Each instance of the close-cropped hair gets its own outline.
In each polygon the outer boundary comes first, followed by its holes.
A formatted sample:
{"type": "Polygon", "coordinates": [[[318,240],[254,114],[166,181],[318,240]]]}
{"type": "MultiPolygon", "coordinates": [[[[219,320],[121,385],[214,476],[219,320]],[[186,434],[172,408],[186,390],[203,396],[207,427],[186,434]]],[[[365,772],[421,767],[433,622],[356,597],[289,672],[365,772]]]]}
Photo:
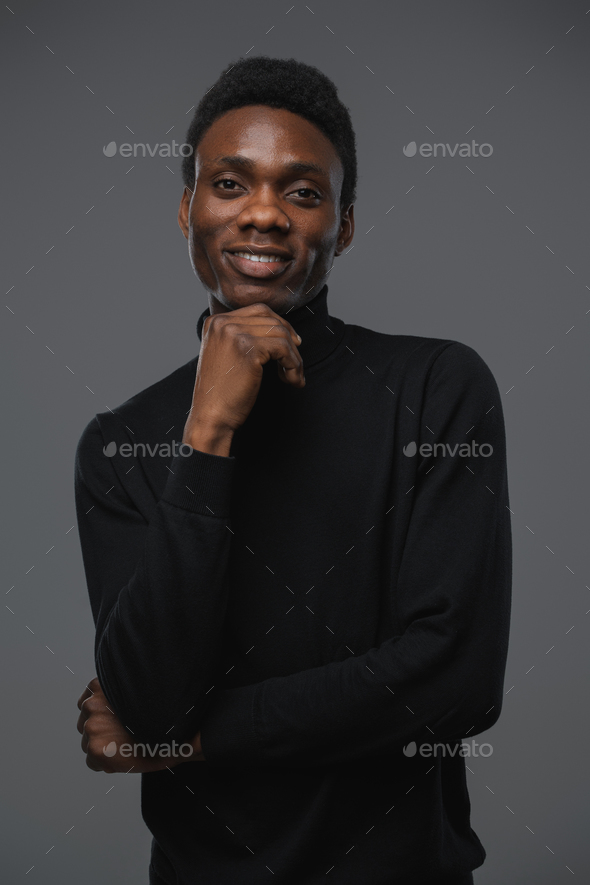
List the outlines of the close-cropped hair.
{"type": "Polygon", "coordinates": [[[195,186],[195,153],[199,143],[213,122],[229,110],[251,105],[264,105],[274,108],[287,110],[304,118],[314,124],[332,143],[341,161],[344,173],[339,204],[343,210],[356,201],[357,167],[355,135],[348,108],[339,100],[337,88],[330,78],[315,67],[294,59],[282,59],[260,56],[240,59],[226,68],[198,104],[184,141],[193,148],[182,160],[183,183],[193,191],[195,186]]]}

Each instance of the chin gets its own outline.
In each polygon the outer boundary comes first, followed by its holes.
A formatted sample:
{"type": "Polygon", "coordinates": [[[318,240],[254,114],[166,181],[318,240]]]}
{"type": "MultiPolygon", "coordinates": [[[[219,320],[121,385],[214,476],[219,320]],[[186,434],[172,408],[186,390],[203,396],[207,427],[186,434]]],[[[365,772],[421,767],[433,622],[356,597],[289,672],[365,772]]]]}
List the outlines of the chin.
{"type": "Polygon", "coordinates": [[[228,310],[232,310],[247,306],[251,304],[260,303],[268,304],[275,312],[279,312],[275,306],[283,307],[287,304],[288,290],[283,293],[280,289],[276,289],[268,286],[247,284],[236,286],[234,285],[223,288],[231,290],[228,296],[222,291],[213,293],[215,298],[228,310]]]}

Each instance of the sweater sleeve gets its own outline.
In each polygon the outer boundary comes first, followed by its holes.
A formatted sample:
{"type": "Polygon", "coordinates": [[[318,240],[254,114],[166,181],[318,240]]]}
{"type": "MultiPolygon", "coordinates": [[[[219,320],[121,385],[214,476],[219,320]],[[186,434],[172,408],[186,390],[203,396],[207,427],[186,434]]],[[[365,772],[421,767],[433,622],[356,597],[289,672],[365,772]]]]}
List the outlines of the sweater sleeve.
{"type": "MultiPolygon", "coordinates": [[[[512,558],[503,413],[498,388],[488,366],[471,347],[453,341],[434,359],[423,392],[417,457],[414,461],[413,496],[405,539],[391,583],[390,600],[396,634],[367,652],[342,661],[216,693],[200,729],[204,756],[211,763],[298,766],[333,764],[365,759],[376,754],[401,753],[406,743],[469,738],[491,727],[500,715],[508,640],[512,558]],[[427,455],[426,443],[448,443],[455,455],[427,455]],[[474,458],[454,447],[478,438],[474,458]]],[[[392,452],[394,472],[407,471],[410,458],[392,452]]],[[[403,496],[413,482],[397,492],[403,496]]]]}
{"type": "Polygon", "coordinates": [[[196,451],[173,457],[164,490],[149,519],[134,506],[105,451],[98,418],[88,424],[78,444],[75,466],[75,491],[77,519],[89,595],[96,630],[95,657],[97,676],[114,712],[139,742],[158,743],[164,740],[189,740],[196,734],[213,680],[228,597],[227,573],[231,534],[228,528],[234,459],[196,451]]]}

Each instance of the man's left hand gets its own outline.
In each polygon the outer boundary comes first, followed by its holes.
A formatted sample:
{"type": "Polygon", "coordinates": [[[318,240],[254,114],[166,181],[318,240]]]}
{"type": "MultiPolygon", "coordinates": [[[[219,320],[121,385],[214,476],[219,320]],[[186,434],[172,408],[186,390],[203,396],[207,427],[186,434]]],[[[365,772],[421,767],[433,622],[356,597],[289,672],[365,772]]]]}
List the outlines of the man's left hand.
{"type": "Polygon", "coordinates": [[[147,749],[147,745],[136,744],[133,735],[127,731],[115,714],[109,707],[97,677],[93,677],[78,700],[77,705],[80,711],[77,728],[82,736],[81,746],[86,755],[86,763],[93,771],[103,771],[107,773],[128,772],[141,773],[162,770],[167,767],[172,768],[184,762],[206,761],[201,749],[200,731],[190,743],[193,749],[191,755],[180,755],[177,743],[175,755],[161,755],[156,748],[152,757],[147,749]]]}

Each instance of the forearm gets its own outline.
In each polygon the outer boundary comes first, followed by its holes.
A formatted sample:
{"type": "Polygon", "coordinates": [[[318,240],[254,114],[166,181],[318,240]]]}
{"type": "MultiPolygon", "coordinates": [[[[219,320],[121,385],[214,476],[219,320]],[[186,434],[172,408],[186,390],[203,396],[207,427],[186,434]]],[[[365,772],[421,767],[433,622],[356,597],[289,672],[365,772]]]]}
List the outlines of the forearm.
{"type": "Polygon", "coordinates": [[[90,596],[96,627],[95,654],[97,673],[113,709],[137,740],[160,742],[167,733],[170,738],[187,739],[196,733],[218,661],[228,595],[227,569],[231,538],[229,518],[233,458],[219,457],[197,450],[189,456],[178,456],[172,460],[170,476],[148,523],[133,509],[122,487],[99,461],[98,467],[105,475],[98,475],[91,486],[80,469],[76,489],[78,520],[90,596]]]}
{"type": "Polygon", "coordinates": [[[362,655],[283,677],[275,677],[250,686],[222,691],[215,696],[201,726],[202,748],[207,759],[215,763],[305,767],[349,763],[384,755],[400,754],[407,743],[445,741],[473,736],[492,727],[500,714],[508,628],[505,600],[508,592],[506,586],[499,588],[500,602],[497,618],[488,627],[497,631],[495,643],[489,643],[490,635],[480,624],[474,624],[468,645],[453,641],[441,622],[381,645],[362,655]]]}
{"type": "Polygon", "coordinates": [[[131,582],[123,588],[104,628],[97,633],[95,659],[98,676],[118,715],[138,740],[161,740],[165,734],[183,739],[194,731],[200,720],[217,665],[228,594],[225,572],[229,539],[224,537],[216,544],[211,544],[210,551],[217,554],[216,562],[205,568],[202,562],[198,575],[187,575],[183,570],[189,563],[177,560],[167,574],[154,574],[151,580],[146,577],[161,551],[152,546],[131,582]]]}

